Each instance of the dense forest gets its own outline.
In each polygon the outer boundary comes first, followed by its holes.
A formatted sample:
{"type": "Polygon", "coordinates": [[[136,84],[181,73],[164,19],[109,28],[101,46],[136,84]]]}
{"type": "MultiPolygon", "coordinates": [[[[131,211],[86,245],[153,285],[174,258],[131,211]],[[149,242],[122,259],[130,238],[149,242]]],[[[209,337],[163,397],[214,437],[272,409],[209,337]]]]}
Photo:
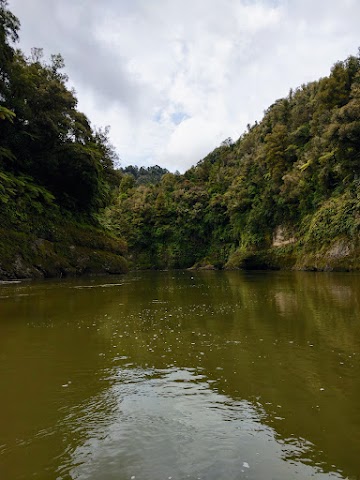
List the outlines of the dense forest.
{"type": "Polygon", "coordinates": [[[290,91],[287,97],[276,101],[265,113],[262,121],[252,126],[234,143],[230,138],[183,175],[165,173],[158,182],[139,184],[129,171],[123,176],[113,205],[105,210],[104,223],[117,234],[126,238],[134,265],[145,268],[181,268],[194,266],[201,268],[269,268],[332,269],[359,269],[360,195],[360,56],[351,56],[333,65],[329,76],[290,91]]]}
{"type": "Polygon", "coordinates": [[[7,0],[0,0],[0,277],[37,276],[104,271],[125,271],[127,262],[119,255],[125,253],[125,242],[113,238],[100,227],[97,216],[101,209],[109,203],[112,189],[119,183],[119,175],[114,169],[115,152],[108,141],[107,129],[93,130],[85,115],[78,111],[75,93],[67,88],[67,76],[63,73],[64,61],[60,55],[52,55],[49,62],[44,61],[42,49],[33,49],[30,59],[14,47],[18,39],[20,22],[7,8],[7,0]]]}
{"type": "Polygon", "coordinates": [[[0,278],[67,275],[71,274],[127,271],[127,260],[133,268],[288,268],[320,270],[359,270],[360,193],[360,54],[335,63],[328,77],[301,86],[269,107],[261,121],[252,126],[237,140],[226,139],[221,145],[182,175],[156,166],[147,168],[131,166],[115,169],[116,153],[109,142],[107,129],[94,129],[85,115],[78,111],[75,91],[68,89],[63,58],[58,54],[45,61],[42,49],[33,49],[29,58],[15,48],[20,28],[19,20],[8,10],[6,0],[0,0],[0,278]]]}
{"type": "Polygon", "coordinates": [[[134,185],[138,185],[155,184],[159,182],[164,174],[170,173],[168,170],[157,165],[149,167],[139,167],[131,165],[123,168],[119,168],[118,172],[124,175],[129,175],[133,177],[134,185]]]}

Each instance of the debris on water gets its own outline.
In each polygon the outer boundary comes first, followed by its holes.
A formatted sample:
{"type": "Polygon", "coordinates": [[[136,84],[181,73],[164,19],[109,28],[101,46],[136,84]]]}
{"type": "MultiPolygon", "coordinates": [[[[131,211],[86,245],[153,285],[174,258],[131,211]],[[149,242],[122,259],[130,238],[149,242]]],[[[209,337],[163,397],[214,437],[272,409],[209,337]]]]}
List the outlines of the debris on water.
{"type": "Polygon", "coordinates": [[[249,464],[247,462],[243,462],[243,467],[246,468],[250,468],[249,464]]]}
{"type": "Polygon", "coordinates": [[[121,286],[125,284],[122,283],[116,283],[112,284],[108,284],[92,285],[81,285],[72,287],[70,288],[79,289],[85,289],[107,287],[121,286]]]}
{"type": "Polygon", "coordinates": [[[324,391],[325,389],[324,388],[320,388],[320,391],[324,391]]]}
{"type": "Polygon", "coordinates": [[[2,280],[4,281],[0,281],[1,286],[2,285],[9,284],[16,284],[21,283],[21,280],[2,280]]]}

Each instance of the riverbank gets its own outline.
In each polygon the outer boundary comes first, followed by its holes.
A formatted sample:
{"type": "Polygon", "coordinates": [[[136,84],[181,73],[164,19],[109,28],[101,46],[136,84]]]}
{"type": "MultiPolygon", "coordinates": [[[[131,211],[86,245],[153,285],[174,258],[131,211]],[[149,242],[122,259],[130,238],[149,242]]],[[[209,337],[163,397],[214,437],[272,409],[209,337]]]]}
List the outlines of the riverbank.
{"type": "Polygon", "coordinates": [[[0,228],[0,276],[1,280],[24,278],[44,278],[81,275],[85,274],[118,273],[124,273],[128,271],[128,264],[124,256],[126,252],[126,246],[125,242],[113,238],[91,226],[82,226],[63,223],[48,230],[46,234],[40,236],[30,232],[22,232],[0,228]]]}
{"type": "MultiPolygon", "coordinates": [[[[148,270],[153,268],[136,261],[136,257],[130,255],[132,262],[128,260],[126,242],[111,236],[106,232],[89,225],[81,225],[64,221],[62,224],[48,226],[46,234],[32,231],[23,232],[0,228],[0,280],[7,280],[23,278],[51,278],[92,274],[116,274],[125,273],[132,269],[148,270]]],[[[334,271],[360,271],[360,249],[359,242],[355,242],[343,237],[316,248],[296,243],[274,245],[266,249],[248,249],[240,248],[231,253],[225,263],[214,262],[208,257],[192,266],[192,270],[216,270],[220,269],[231,270],[263,270],[334,271]]],[[[170,268],[165,264],[163,268],[170,268]]]]}
{"type": "Polygon", "coordinates": [[[305,271],[337,271],[341,272],[360,271],[360,249],[359,242],[351,241],[344,236],[317,248],[301,245],[300,242],[289,242],[284,241],[282,245],[272,245],[271,247],[262,249],[253,249],[239,248],[230,254],[227,260],[223,265],[219,265],[216,258],[207,257],[193,265],[189,270],[216,270],[220,269],[231,270],[282,270],[305,271]]]}
{"type": "MultiPolygon", "coordinates": [[[[124,256],[113,251],[90,248],[85,246],[48,241],[34,236],[13,232],[6,232],[6,239],[7,243],[4,255],[4,243],[0,241],[0,280],[53,278],[96,274],[119,274],[126,273],[130,270],[128,262],[124,256]]],[[[283,270],[329,272],[360,272],[360,249],[355,249],[352,253],[336,254],[332,251],[297,254],[290,249],[279,251],[279,249],[273,249],[254,252],[235,252],[223,268],[225,270],[283,270]]],[[[210,263],[200,262],[188,270],[219,270],[219,267],[210,263]]],[[[144,270],[141,266],[137,267],[132,268],[144,270]]],[[[0,229],[0,236],[4,234],[0,229]]]]}

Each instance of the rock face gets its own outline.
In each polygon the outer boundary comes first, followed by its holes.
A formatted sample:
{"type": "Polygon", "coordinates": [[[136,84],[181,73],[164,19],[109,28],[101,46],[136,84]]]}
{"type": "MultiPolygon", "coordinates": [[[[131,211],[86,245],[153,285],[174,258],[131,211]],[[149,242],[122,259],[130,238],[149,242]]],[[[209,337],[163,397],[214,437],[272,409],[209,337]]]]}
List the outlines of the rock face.
{"type": "Polygon", "coordinates": [[[351,252],[351,246],[344,240],[340,240],[336,242],[335,242],[327,253],[327,255],[331,258],[341,258],[349,256],[351,252]]]}
{"type": "Polygon", "coordinates": [[[0,231],[0,279],[39,278],[43,278],[108,273],[114,274],[125,273],[128,269],[127,262],[120,253],[98,248],[91,248],[87,246],[48,241],[44,239],[12,231],[0,231]]]}
{"type": "Polygon", "coordinates": [[[274,232],[272,244],[273,247],[279,247],[288,245],[296,243],[296,239],[294,235],[287,229],[283,226],[277,226],[274,232]]]}
{"type": "Polygon", "coordinates": [[[271,269],[317,271],[360,271],[360,238],[356,239],[355,237],[351,239],[345,236],[335,238],[326,244],[318,244],[304,245],[301,241],[297,241],[295,236],[280,227],[275,232],[272,243],[268,248],[256,249],[239,248],[231,254],[225,267],[227,269],[262,269],[267,270],[271,269]]]}
{"type": "Polygon", "coordinates": [[[360,271],[360,247],[359,242],[350,241],[348,238],[337,238],[327,247],[322,247],[319,251],[311,252],[307,252],[297,258],[296,268],[303,270],[330,271],[360,271]]]}

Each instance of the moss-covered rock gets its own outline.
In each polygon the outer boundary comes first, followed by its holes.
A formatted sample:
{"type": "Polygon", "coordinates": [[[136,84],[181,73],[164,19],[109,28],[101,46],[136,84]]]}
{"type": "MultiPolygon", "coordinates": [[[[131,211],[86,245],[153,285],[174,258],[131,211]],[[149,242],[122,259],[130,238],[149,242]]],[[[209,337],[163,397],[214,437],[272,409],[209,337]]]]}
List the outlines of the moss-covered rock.
{"type": "Polygon", "coordinates": [[[338,237],[331,242],[325,245],[313,246],[297,244],[258,250],[240,248],[231,254],[228,261],[225,266],[226,269],[271,270],[298,270],[321,271],[360,271],[360,243],[345,237],[338,237]]]}
{"type": "Polygon", "coordinates": [[[302,270],[325,271],[360,271],[360,249],[359,242],[355,242],[343,237],[338,237],[329,244],[324,246],[316,250],[304,250],[302,254],[298,256],[295,268],[302,270]]]}
{"type": "Polygon", "coordinates": [[[127,261],[121,254],[125,249],[123,244],[117,245],[116,240],[106,237],[105,233],[100,233],[89,228],[75,232],[75,228],[68,237],[64,231],[63,242],[47,240],[28,233],[18,232],[11,230],[0,229],[0,279],[57,277],[84,274],[117,273],[125,273],[128,269],[127,261]]]}

